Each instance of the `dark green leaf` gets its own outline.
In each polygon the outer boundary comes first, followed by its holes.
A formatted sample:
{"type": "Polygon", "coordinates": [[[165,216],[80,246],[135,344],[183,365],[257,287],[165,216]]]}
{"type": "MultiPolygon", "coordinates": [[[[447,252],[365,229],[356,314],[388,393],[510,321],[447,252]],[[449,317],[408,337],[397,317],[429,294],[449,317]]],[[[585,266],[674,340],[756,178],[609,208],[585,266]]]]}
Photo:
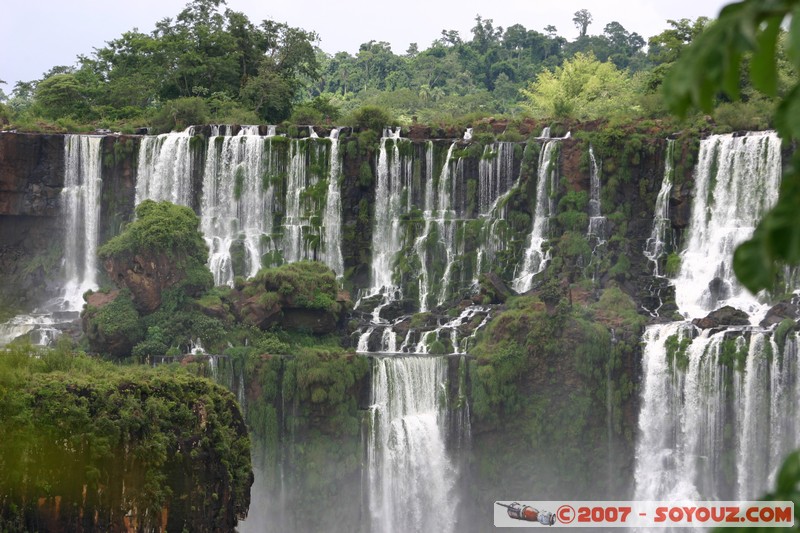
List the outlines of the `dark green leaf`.
{"type": "Polygon", "coordinates": [[[780,494],[789,494],[796,491],[800,480],[800,451],[795,451],[787,457],[779,472],[777,480],[777,492],[780,494]]]}
{"type": "Polygon", "coordinates": [[[790,58],[796,68],[800,68],[800,6],[797,6],[792,12],[791,22],[789,27],[788,44],[787,50],[790,58]]]}
{"type": "Polygon", "coordinates": [[[776,64],[775,60],[777,39],[780,29],[780,25],[782,20],[782,16],[774,16],[768,19],[765,29],[758,35],[757,42],[757,48],[753,56],[751,64],[751,78],[753,83],[756,88],[769,95],[775,95],[777,90],[777,81],[776,64]]]}
{"type": "Polygon", "coordinates": [[[735,273],[740,282],[753,293],[766,288],[770,288],[774,281],[775,267],[770,257],[766,252],[763,237],[757,229],[752,238],[738,246],[734,254],[733,263],[735,273]]]}
{"type": "Polygon", "coordinates": [[[780,136],[785,139],[800,138],[800,85],[796,85],[783,100],[780,104],[774,118],[776,128],[780,136]]]}

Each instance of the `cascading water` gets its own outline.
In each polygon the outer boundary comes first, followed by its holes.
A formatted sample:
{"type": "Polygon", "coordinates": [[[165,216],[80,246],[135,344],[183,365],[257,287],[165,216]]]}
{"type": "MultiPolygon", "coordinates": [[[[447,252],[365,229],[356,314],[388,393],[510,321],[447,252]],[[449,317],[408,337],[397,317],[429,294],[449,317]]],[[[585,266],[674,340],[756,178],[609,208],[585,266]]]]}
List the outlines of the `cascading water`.
{"type": "Polygon", "coordinates": [[[191,181],[193,162],[191,151],[191,140],[195,135],[195,127],[190,127],[183,131],[162,134],[155,137],[145,136],[141,139],[138,157],[136,191],[135,201],[137,205],[146,199],[157,201],[169,201],[179,205],[190,206],[192,201],[192,190],[191,181]]]}
{"type": "Polygon", "coordinates": [[[59,325],[65,325],[78,318],[77,314],[84,305],[83,294],[88,290],[97,288],[97,250],[99,242],[100,198],[102,187],[102,167],[101,148],[102,136],[64,135],[64,186],[61,192],[61,214],[64,231],[63,243],[64,263],[64,283],[61,295],[29,314],[19,315],[0,325],[0,347],[23,335],[27,335],[33,344],[47,345],[60,334],[59,325]]]}
{"type": "Polygon", "coordinates": [[[341,249],[341,196],[339,188],[340,169],[338,131],[334,128],[327,143],[317,137],[289,140],[275,136],[275,126],[269,126],[266,136],[260,135],[258,126],[242,126],[236,135],[231,135],[232,127],[212,126],[208,143],[196,142],[197,150],[206,145],[204,157],[193,157],[192,140],[197,132],[194,127],[156,137],[144,137],[141,141],[137,174],[136,203],[149,199],[158,201],[167,200],[183,205],[192,206],[195,193],[191,186],[195,160],[202,163],[202,193],[199,207],[202,231],[209,247],[209,265],[217,285],[232,285],[235,274],[252,277],[263,265],[320,258],[340,276],[344,270],[341,249]],[[329,180],[324,207],[310,189],[323,179],[329,180]],[[283,215],[281,227],[273,227],[274,218],[283,215]],[[319,222],[312,223],[315,212],[320,212],[319,222]]]}
{"type": "Polygon", "coordinates": [[[100,208],[100,195],[102,187],[101,145],[102,137],[79,135],[66,135],[65,140],[65,184],[61,194],[64,209],[65,225],[64,255],[65,259],[65,274],[64,309],[71,311],[79,311],[83,306],[83,293],[90,289],[96,289],[97,255],[100,208]]]}
{"type": "Polygon", "coordinates": [[[393,280],[394,260],[401,247],[401,236],[400,217],[407,210],[402,201],[403,193],[407,191],[411,172],[410,165],[411,161],[401,156],[397,144],[398,137],[385,137],[381,138],[377,169],[377,180],[375,198],[375,220],[372,239],[372,273],[370,294],[391,293],[396,290],[393,280]]]}
{"type": "Polygon", "coordinates": [[[699,317],[726,303],[739,308],[754,316],[761,304],[736,281],[732,267],[732,257],[736,246],[751,236],[755,226],[765,212],[776,202],[781,178],[781,141],[775,132],[759,132],[737,137],[730,135],[716,135],[702,141],[695,173],[694,202],[685,249],[681,254],[681,269],[675,281],[677,305],[686,317],[699,317]]]}
{"type": "Polygon", "coordinates": [[[485,265],[491,264],[497,253],[507,246],[503,229],[508,228],[505,222],[506,214],[506,202],[509,197],[519,185],[519,180],[514,178],[514,146],[510,143],[498,143],[497,156],[492,158],[482,157],[479,166],[479,201],[480,217],[483,221],[480,243],[476,251],[476,263],[472,285],[477,286],[485,265]]]}
{"type": "Polygon", "coordinates": [[[258,135],[258,131],[243,128],[237,136],[214,136],[210,138],[203,175],[203,191],[200,211],[201,229],[209,249],[208,265],[213,274],[216,285],[232,285],[234,277],[231,249],[239,241],[244,249],[245,277],[253,277],[262,266],[262,239],[268,239],[272,233],[272,212],[274,208],[274,188],[269,180],[264,180],[263,175],[271,176],[278,171],[279,162],[272,158],[271,143],[258,135]]]}
{"type": "Polygon", "coordinates": [[[324,235],[323,244],[324,250],[323,259],[339,277],[344,274],[344,267],[341,246],[341,201],[340,178],[341,163],[339,159],[339,130],[335,128],[331,130],[329,138],[331,143],[330,150],[329,162],[330,171],[328,179],[328,185],[325,208],[323,218],[324,235]]]}
{"type": "Polygon", "coordinates": [[[659,277],[663,275],[659,269],[659,260],[665,254],[667,235],[669,228],[669,199],[671,194],[674,175],[673,161],[675,141],[668,138],[665,154],[664,172],[661,186],[656,199],[653,224],[650,237],[647,239],[644,254],[653,264],[653,275],[659,277]]]}
{"type": "Polygon", "coordinates": [[[785,455],[800,446],[800,381],[800,363],[797,334],[790,334],[782,350],[772,338],[770,332],[729,329],[711,333],[707,329],[695,337],[694,327],[685,322],[651,326],[645,332],[644,381],[636,458],[635,483],[635,500],[654,500],[753,499],[765,492],[774,482],[774,477],[785,455]]]}
{"type": "MultiPolygon", "coordinates": [[[[453,246],[453,235],[455,228],[455,214],[450,208],[453,181],[451,165],[452,155],[457,143],[452,143],[447,153],[438,181],[438,185],[434,196],[432,175],[428,176],[426,187],[425,209],[423,213],[425,224],[423,232],[417,240],[414,247],[419,258],[421,266],[419,286],[419,310],[423,312],[429,310],[429,298],[431,273],[429,269],[436,266],[442,262],[437,258],[428,256],[429,250],[436,250],[439,244],[443,245],[445,257],[443,262],[445,266],[440,291],[440,295],[437,299],[437,305],[441,305],[446,295],[452,266],[453,246]],[[432,237],[436,237],[436,242],[431,243],[432,237]]],[[[432,144],[428,144],[428,150],[432,152],[432,144]]],[[[432,157],[428,156],[430,162],[432,157]]]]}
{"type": "MultiPolygon", "coordinates": [[[[307,246],[307,242],[304,238],[304,228],[309,226],[303,203],[303,197],[307,187],[316,183],[317,177],[310,177],[307,173],[307,156],[305,142],[293,141],[291,145],[290,160],[287,175],[285,210],[283,224],[283,257],[288,262],[295,262],[308,257],[309,250],[307,246]]],[[[311,150],[317,149],[315,145],[311,150]]]]}
{"type": "Polygon", "coordinates": [[[601,215],[600,182],[600,166],[596,160],[592,146],[589,146],[590,170],[590,192],[588,205],[589,217],[589,224],[586,236],[595,241],[594,249],[605,242],[606,234],[605,236],[606,217],[601,215]]]}
{"type": "Polygon", "coordinates": [[[417,266],[414,272],[417,296],[417,310],[424,312],[443,305],[464,289],[475,286],[482,266],[488,264],[505,245],[508,226],[504,219],[505,203],[516,182],[514,175],[516,150],[514,143],[502,142],[486,146],[478,166],[478,178],[471,193],[467,191],[464,160],[456,155],[460,141],[450,143],[445,153],[429,140],[421,151],[397,146],[411,141],[386,136],[382,141],[378,161],[378,178],[376,198],[376,217],[373,235],[373,286],[361,300],[374,305],[369,323],[362,326],[357,343],[358,352],[408,353],[427,354],[437,340],[436,349],[449,353],[463,353],[465,341],[479,321],[469,322],[477,315],[486,317],[486,309],[469,305],[455,318],[437,318],[417,327],[406,312],[392,323],[381,317],[384,309],[404,297],[392,280],[392,269],[398,253],[404,250],[408,253],[404,264],[417,266]],[[474,236],[468,256],[464,237],[470,223],[474,236]],[[424,159],[414,159],[413,154],[424,154],[424,159]],[[423,207],[417,212],[415,205],[423,207]],[[415,224],[417,233],[411,232],[415,224]]]}
{"type": "Polygon", "coordinates": [[[554,202],[550,195],[558,178],[556,164],[559,144],[557,140],[546,140],[539,156],[536,196],[536,204],[532,229],[524,255],[522,266],[518,276],[512,281],[512,287],[516,292],[521,293],[528,291],[532,287],[533,277],[544,269],[549,259],[549,253],[544,247],[548,237],[549,219],[554,213],[555,209],[554,202]]]}
{"type": "Polygon", "coordinates": [[[444,357],[383,357],[374,359],[372,386],[371,426],[368,440],[369,504],[372,531],[384,533],[416,531],[448,532],[454,530],[455,518],[443,510],[456,508],[458,502],[454,490],[458,472],[447,451],[446,426],[446,406],[440,401],[446,384],[447,362],[444,357]]]}
{"type": "MultiPolygon", "coordinates": [[[[768,489],[785,454],[800,445],[800,366],[797,333],[792,333],[779,341],[773,331],[751,326],[700,330],[687,321],[649,326],[644,335],[642,407],[639,417],[639,437],[636,449],[635,500],[755,499],[768,489]]],[[[699,162],[695,174],[695,200],[686,248],[681,255],[682,265],[675,283],[679,310],[689,318],[699,317],[723,305],[736,305],[749,313],[754,323],[763,312],[759,301],[745,292],[734,279],[731,266],[734,246],[750,236],[757,220],[776,200],[781,174],[780,141],[772,131],[736,137],[730,135],[714,136],[701,142],[699,162]]],[[[661,218],[664,211],[656,210],[653,241],[661,218]]],[[[647,252],[654,256],[658,249],[649,242],[647,252]]],[[[672,171],[667,166],[665,183],[672,171]]]]}
{"type": "MultiPolygon", "coordinates": [[[[377,326],[388,327],[388,322],[380,317],[381,310],[402,297],[401,290],[394,283],[394,262],[403,245],[402,238],[401,217],[409,211],[412,174],[412,158],[401,154],[398,143],[408,141],[401,141],[399,128],[394,132],[386,130],[381,140],[377,164],[377,179],[375,201],[375,219],[372,238],[372,257],[371,286],[367,291],[367,297],[380,297],[380,303],[373,309],[371,324],[360,336],[358,343],[358,351],[369,352],[369,339],[377,326]]],[[[384,335],[382,330],[382,337],[388,342],[382,345],[382,351],[389,351],[393,348],[392,335],[384,335]]],[[[356,308],[362,303],[360,298],[356,308]]]]}
{"type": "MultiPolygon", "coordinates": [[[[414,248],[417,255],[420,259],[421,267],[419,277],[419,286],[418,290],[420,311],[423,312],[427,310],[427,305],[430,285],[427,264],[427,240],[430,233],[432,214],[434,210],[433,174],[433,144],[429,141],[426,147],[426,179],[424,207],[423,215],[425,222],[424,228],[421,234],[415,242],[414,248]]],[[[456,143],[453,143],[448,151],[442,172],[443,177],[448,169],[453,147],[456,143]]]]}

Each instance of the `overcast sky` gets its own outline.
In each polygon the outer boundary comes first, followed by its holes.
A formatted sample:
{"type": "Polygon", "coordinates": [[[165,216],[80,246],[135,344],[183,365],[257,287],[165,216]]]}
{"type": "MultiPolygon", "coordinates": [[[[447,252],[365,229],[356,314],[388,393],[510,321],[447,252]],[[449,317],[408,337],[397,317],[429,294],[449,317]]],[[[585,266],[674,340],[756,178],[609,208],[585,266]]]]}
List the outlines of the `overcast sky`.
{"type": "MultiPolygon", "coordinates": [[[[410,42],[416,42],[422,50],[440,36],[442,28],[457,30],[468,40],[477,14],[503,27],[518,23],[541,32],[546,25],[555,25],[561,35],[572,41],[578,33],[572,21],[573,14],[580,9],[587,8],[595,19],[588,29],[588,34],[600,34],[607,22],[618,21],[629,31],[638,33],[646,39],[668,28],[667,20],[705,16],[715,18],[726,0],[396,0],[227,0],[228,7],[244,13],[255,23],[267,18],[319,33],[321,49],[330,53],[341,51],[356,52],[360,44],[372,40],[390,42],[395,53],[404,53],[410,42]]],[[[94,49],[134,28],[149,34],[157,21],[167,17],[174,18],[189,0],[0,0],[0,80],[7,81],[0,88],[9,94],[15,82],[37,79],[54,65],[73,65],[78,54],[90,55],[94,49]]]]}

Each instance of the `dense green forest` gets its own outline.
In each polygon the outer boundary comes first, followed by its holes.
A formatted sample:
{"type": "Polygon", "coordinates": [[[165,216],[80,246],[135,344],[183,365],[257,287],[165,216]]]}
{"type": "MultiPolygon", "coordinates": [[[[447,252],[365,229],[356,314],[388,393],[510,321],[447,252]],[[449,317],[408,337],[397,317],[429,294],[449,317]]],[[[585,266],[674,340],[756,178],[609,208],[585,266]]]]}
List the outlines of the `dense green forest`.
{"type": "MultiPolygon", "coordinates": [[[[228,8],[223,0],[194,0],[173,19],[162,19],[149,34],[135,29],[78,58],[75,64],[54,66],[39,79],[15,84],[8,96],[0,90],[0,125],[24,131],[87,131],[101,127],[130,132],[147,125],[163,132],[197,123],[231,123],[358,124],[365,108],[381,108],[388,123],[408,125],[413,123],[467,125],[484,117],[550,117],[584,119],[617,118],[624,121],[668,116],[660,88],[667,72],[686,47],[712,22],[704,18],[665,21],[665,31],[648,39],[614,21],[593,34],[592,15],[586,8],[575,13],[574,22],[581,35],[571,42],[550,24],[540,31],[517,24],[504,28],[477,14],[469,36],[447,29],[424,50],[414,43],[404,53],[395,53],[387,42],[371,40],[362,44],[355,56],[347,52],[325,53],[315,32],[268,20],[253,22],[245,14],[228,8]]],[[[742,101],[734,104],[721,97],[712,118],[728,129],[765,128],[773,103],[753,90],[746,76],[740,77],[742,101]]],[[[786,93],[794,72],[778,46],[778,92],[786,93]]]]}

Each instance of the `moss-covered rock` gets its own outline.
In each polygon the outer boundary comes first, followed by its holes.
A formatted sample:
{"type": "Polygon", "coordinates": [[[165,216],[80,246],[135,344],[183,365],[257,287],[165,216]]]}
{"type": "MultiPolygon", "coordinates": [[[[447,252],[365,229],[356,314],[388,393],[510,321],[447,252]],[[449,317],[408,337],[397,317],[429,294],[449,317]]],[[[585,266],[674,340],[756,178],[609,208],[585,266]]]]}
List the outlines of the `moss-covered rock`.
{"type": "Polygon", "coordinates": [[[162,294],[168,288],[180,285],[190,295],[196,296],[213,286],[213,278],[205,265],[208,251],[199,229],[199,219],[191,209],[166,202],[157,203],[147,199],[136,207],[137,220],[128,225],[124,231],[101,247],[99,253],[106,271],[112,281],[130,291],[136,309],[143,314],[153,313],[161,304],[162,294]]]}
{"type": "Polygon", "coordinates": [[[252,479],[249,440],[243,419],[232,393],[217,385],[176,368],[119,367],[64,350],[32,353],[27,349],[17,348],[4,354],[0,366],[3,384],[0,388],[0,420],[4,433],[0,443],[0,529],[6,531],[216,531],[230,531],[246,516],[252,479]]]}
{"type": "Polygon", "coordinates": [[[311,261],[302,261],[273,268],[263,269],[253,278],[239,285],[226,297],[236,317],[243,323],[263,329],[276,326],[292,330],[308,331],[317,334],[324,335],[335,331],[344,324],[345,314],[352,306],[348,294],[339,291],[334,272],[323,263],[311,261]]]}
{"type": "Polygon", "coordinates": [[[117,290],[107,293],[93,293],[87,297],[87,303],[81,315],[82,321],[82,326],[91,350],[97,353],[101,353],[120,358],[130,355],[133,348],[144,337],[145,328],[135,307],[129,291],[125,290],[117,290]]]}

